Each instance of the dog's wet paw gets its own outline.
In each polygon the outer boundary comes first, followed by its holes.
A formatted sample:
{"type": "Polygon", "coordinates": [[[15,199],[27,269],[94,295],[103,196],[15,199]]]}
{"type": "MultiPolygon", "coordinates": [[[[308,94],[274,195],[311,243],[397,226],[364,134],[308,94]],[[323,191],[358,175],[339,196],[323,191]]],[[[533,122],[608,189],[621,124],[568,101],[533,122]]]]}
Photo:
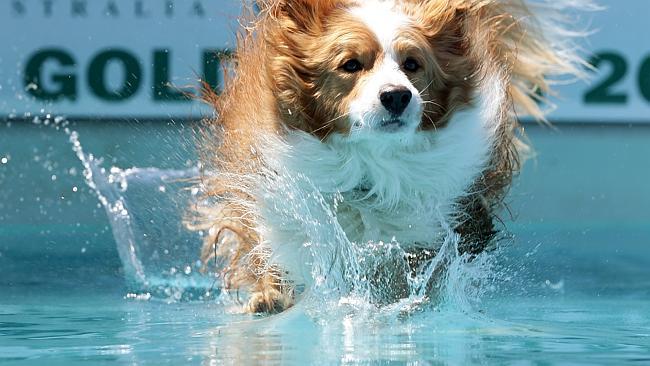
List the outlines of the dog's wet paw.
{"type": "Polygon", "coordinates": [[[266,289],[261,291],[253,292],[245,308],[246,311],[250,313],[263,313],[274,314],[279,313],[287,309],[293,305],[293,301],[291,297],[282,293],[276,289],[266,289]]]}

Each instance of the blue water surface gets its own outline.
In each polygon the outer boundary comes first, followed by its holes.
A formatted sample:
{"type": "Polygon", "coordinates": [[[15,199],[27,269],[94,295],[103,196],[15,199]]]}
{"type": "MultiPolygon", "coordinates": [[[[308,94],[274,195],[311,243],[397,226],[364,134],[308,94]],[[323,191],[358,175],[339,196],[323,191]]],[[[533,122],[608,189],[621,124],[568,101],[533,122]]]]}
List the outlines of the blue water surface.
{"type": "MultiPolygon", "coordinates": [[[[620,364],[624,362],[643,364],[650,363],[650,318],[647,268],[630,268],[609,279],[578,271],[549,284],[541,267],[551,267],[556,272],[552,258],[568,255],[565,251],[556,247],[538,250],[533,260],[520,250],[501,259],[509,266],[522,261],[540,271],[506,289],[501,289],[487,296],[471,311],[459,311],[453,308],[430,309],[403,317],[374,314],[332,314],[320,319],[309,317],[299,305],[284,314],[268,317],[233,314],[229,305],[213,301],[171,302],[158,299],[143,300],[129,299],[119,272],[72,262],[58,262],[69,270],[42,269],[48,264],[30,263],[31,270],[13,268],[22,275],[3,280],[0,304],[0,362],[7,364],[61,365],[84,364],[402,364],[620,364]]],[[[616,251],[602,250],[586,259],[594,266],[607,264],[599,259],[606,256],[613,262],[626,260],[626,254],[615,256],[615,252],[648,256],[648,252],[622,246],[616,251]]],[[[585,246],[604,245],[590,240],[585,246]]]]}

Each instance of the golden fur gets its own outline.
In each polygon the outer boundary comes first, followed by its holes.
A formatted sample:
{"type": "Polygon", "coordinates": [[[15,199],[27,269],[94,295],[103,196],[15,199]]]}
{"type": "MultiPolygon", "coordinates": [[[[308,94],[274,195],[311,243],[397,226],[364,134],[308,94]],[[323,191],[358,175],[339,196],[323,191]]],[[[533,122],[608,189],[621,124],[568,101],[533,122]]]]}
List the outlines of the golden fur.
{"type": "MultiPolygon", "coordinates": [[[[226,288],[246,288],[253,294],[246,310],[253,312],[275,312],[290,306],[292,298],[288,285],[284,287],[279,269],[269,268],[262,253],[255,251],[260,238],[256,229],[256,219],[247,209],[256,200],[231,177],[259,174],[261,161],[256,151],[256,136],[267,134],[282,135],[287,128],[303,130],[325,140],[333,133],[348,133],[349,126],[344,122],[349,103],[360,91],[367,73],[382,56],[380,47],[370,31],[345,10],[356,2],[351,0],[268,0],[260,3],[261,14],[242,18],[244,26],[220,96],[212,95],[208,99],[216,111],[216,117],[205,122],[200,129],[201,161],[206,172],[217,171],[216,175],[204,174],[201,183],[205,197],[214,205],[195,209],[188,225],[208,232],[201,258],[207,265],[216,256],[229,258],[224,274],[226,288]],[[339,66],[353,56],[364,64],[364,71],[353,74],[342,73],[339,66]]],[[[504,106],[490,165],[473,185],[472,194],[459,202],[466,219],[455,229],[463,236],[463,251],[474,253],[482,251],[494,235],[492,220],[514,173],[518,172],[521,144],[517,138],[517,113],[530,115],[541,120],[544,114],[539,105],[542,96],[552,93],[549,78],[555,75],[579,75],[579,59],[552,43],[528,6],[522,0],[398,0],[401,11],[416,21],[415,26],[404,30],[394,44],[399,55],[416,59],[424,67],[408,76],[426,102],[420,126],[422,130],[444,128],[453,112],[469,103],[472,90],[480,78],[489,73],[498,73],[505,78],[509,105],[504,106]]]]}

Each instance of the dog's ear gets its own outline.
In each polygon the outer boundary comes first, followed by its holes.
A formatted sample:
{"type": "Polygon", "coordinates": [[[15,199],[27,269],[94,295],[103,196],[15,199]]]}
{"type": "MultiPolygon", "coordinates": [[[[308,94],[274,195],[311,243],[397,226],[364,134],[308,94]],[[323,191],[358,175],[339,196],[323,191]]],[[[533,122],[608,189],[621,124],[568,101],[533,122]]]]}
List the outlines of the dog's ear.
{"type": "Polygon", "coordinates": [[[469,18],[469,11],[470,3],[466,0],[407,0],[408,8],[411,12],[411,16],[415,18],[418,24],[422,27],[424,34],[429,40],[437,51],[448,53],[452,55],[464,55],[467,51],[467,22],[469,18]]]}
{"type": "Polygon", "coordinates": [[[472,66],[469,62],[470,42],[468,35],[470,12],[468,8],[468,2],[463,0],[428,0],[422,1],[411,0],[406,10],[410,12],[410,16],[415,19],[429,43],[440,68],[438,72],[450,77],[461,76],[467,76],[468,70],[472,66]]]}

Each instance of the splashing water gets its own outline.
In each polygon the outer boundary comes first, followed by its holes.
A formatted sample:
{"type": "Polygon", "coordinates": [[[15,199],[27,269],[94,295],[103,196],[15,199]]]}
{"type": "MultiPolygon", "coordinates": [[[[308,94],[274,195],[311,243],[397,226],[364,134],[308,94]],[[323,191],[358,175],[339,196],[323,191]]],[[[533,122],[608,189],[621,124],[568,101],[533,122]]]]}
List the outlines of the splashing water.
{"type": "Polygon", "coordinates": [[[412,262],[413,254],[394,239],[390,242],[367,242],[359,243],[350,241],[337,218],[337,207],[343,200],[340,194],[327,195],[320,192],[314,183],[302,174],[288,173],[276,165],[272,170],[277,173],[272,179],[272,184],[262,182],[263,195],[282,198],[282,200],[273,199],[269,207],[262,209],[264,217],[273,217],[273,225],[281,228],[294,227],[298,217],[300,225],[298,231],[304,235],[304,245],[296,256],[300,263],[306,263],[307,273],[302,276],[307,286],[301,299],[306,311],[316,318],[325,319],[331,311],[373,316],[378,312],[384,315],[406,315],[429,308],[449,307],[457,311],[472,313],[475,305],[489,288],[489,283],[494,277],[494,256],[489,252],[474,257],[459,254],[460,237],[439,213],[439,219],[443,224],[443,243],[439,248],[427,252],[428,259],[420,260],[416,267],[412,262]]]}
{"type": "MultiPolygon", "coordinates": [[[[300,306],[314,318],[323,319],[333,312],[346,316],[403,316],[427,309],[448,307],[471,314],[474,304],[480,299],[493,275],[491,254],[484,254],[471,259],[458,252],[459,237],[449,226],[445,227],[444,242],[435,254],[413,269],[409,263],[409,253],[397,241],[357,243],[349,241],[336,216],[336,206],[341,199],[340,195],[327,196],[319,192],[307,178],[298,174],[274,181],[273,187],[288,198],[283,204],[268,208],[275,213],[278,221],[299,219],[305,239],[300,259],[307,269],[307,285],[300,297],[300,306]]],[[[86,183],[96,194],[107,213],[127,280],[134,293],[128,296],[137,299],[161,298],[171,300],[204,300],[219,295],[219,267],[212,273],[200,273],[201,264],[198,260],[204,233],[191,231],[183,226],[183,215],[198,195],[198,189],[191,186],[191,180],[199,175],[198,169],[164,170],[154,168],[104,169],[101,159],[83,151],[77,132],[66,129],[73,150],[83,165],[86,183]]]]}
{"type": "Polygon", "coordinates": [[[69,140],[74,151],[84,167],[83,173],[86,183],[96,194],[108,216],[119,254],[129,286],[138,293],[129,295],[139,299],[147,299],[152,296],[170,300],[191,299],[200,299],[214,295],[210,291],[214,286],[214,280],[200,273],[201,265],[197,255],[200,251],[202,233],[186,230],[182,224],[182,216],[192,198],[198,193],[190,188],[189,180],[198,175],[198,169],[174,170],[163,170],[155,168],[136,168],[122,169],[115,167],[107,169],[102,166],[103,161],[84,151],[76,131],[69,131],[69,140]]]}

